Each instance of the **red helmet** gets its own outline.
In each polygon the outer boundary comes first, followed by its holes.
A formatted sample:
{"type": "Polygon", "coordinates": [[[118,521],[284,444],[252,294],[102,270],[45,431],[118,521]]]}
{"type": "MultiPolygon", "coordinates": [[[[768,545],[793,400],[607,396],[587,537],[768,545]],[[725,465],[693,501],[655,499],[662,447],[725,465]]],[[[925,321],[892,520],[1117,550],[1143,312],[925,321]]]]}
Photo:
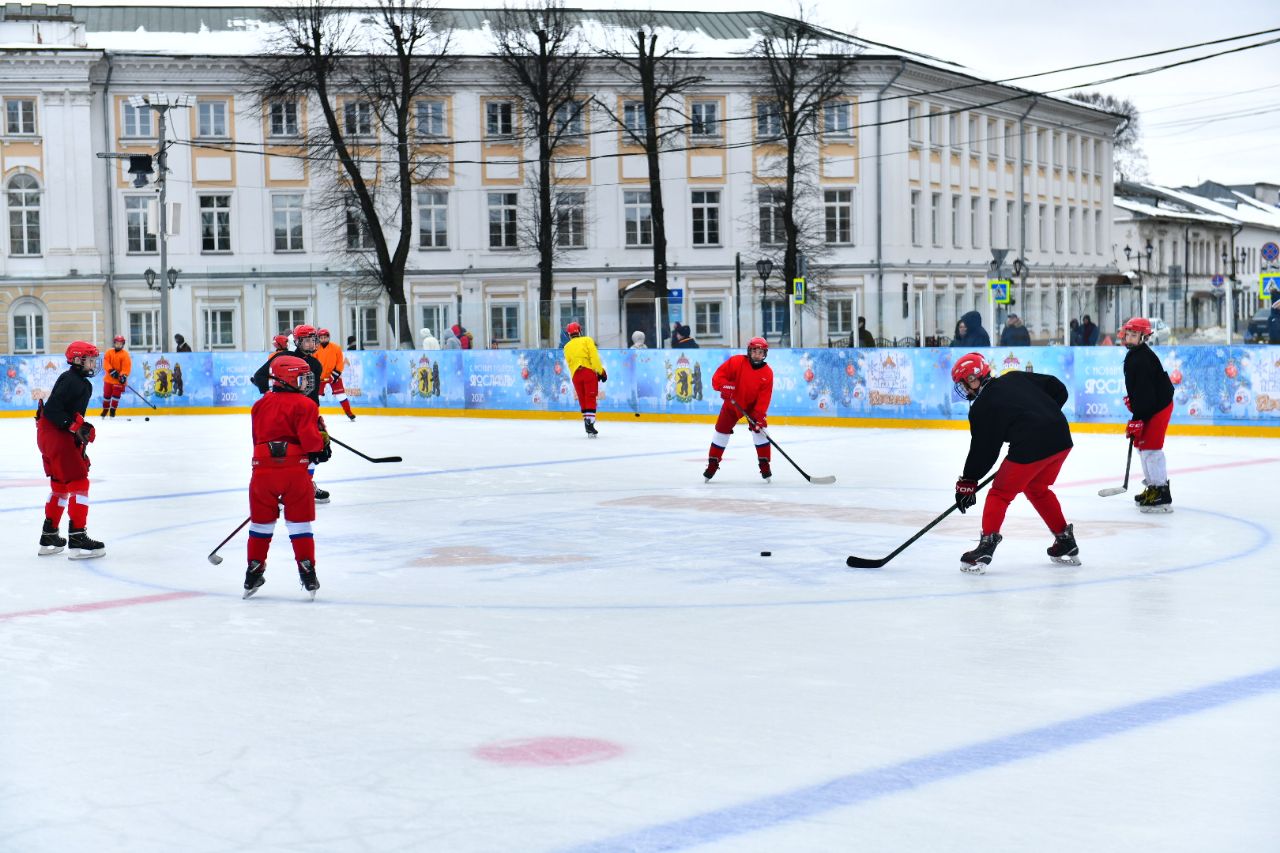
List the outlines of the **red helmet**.
{"type": "Polygon", "coordinates": [[[315,336],[317,332],[316,328],[310,325],[304,324],[300,324],[293,329],[293,336],[296,342],[297,341],[304,337],[315,336]]]}
{"type": "Polygon", "coordinates": [[[769,346],[766,338],[762,337],[754,337],[749,340],[747,347],[748,350],[755,347],[759,347],[764,349],[767,353],[769,346]]]}
{"type": "Polygon", "coordinates": [[[98,348],[91,343],[83,341],[73,341],[67,348],[65,352],[67,363],[75,367],[79,367],[85,376],[90,377],[96,373],[97,364],[96,360],[100,355],[98,348]],[[76,359],[95,359],[91,364],[83,363],[76,366],[76,359]]]}
{"type": "Polygon", "coordinates": [[[573,336],[580,335],[582,331],[581,326],[577,321],[571,322],[567,325],[565,330],[568,335],[573,336]]]}
{"type": "Polygon", "coordinates": [[[316,331],[317,336],[330,337],[330,331],[325,328],[321,328],[316,331]]]}
{"type": "Polygon", "coordinates": [[[951,372],[952,379],[962,391],[967,391],[966,380],[971,377],[977,377],[983,381],[990,377],[990,366],[986,359],[979,353],[973,352],[960,357],[953,365],[951,372]]]}
{"type": "Polygon", "coordinates": [[[1153,330],[1150,322],[1147,318],[1141,317],[1133,317],[1124,323],[1122,327],[1122,331],[1135,331],[1144,337],[1150,336],[1153,330]]]}
{"type": "Polygon", "coordinates": [[[279,334],[272,337],[272,342],[277,350],[286,350],[288,346],[288,337],[283,334],[279,334]]]}
{"type": "Polygon", "coordinates": [[[116,335],[113,339],[113,344],[116,343],[123,344],[127,341],[123,335],[116,335]]]}
{"type": "Polygon", "coordinates": [[[288,390],[298,390],[308,394],[310,388],[306,387],[314,376],[308,364],[302,359],[295,356],[285,355],[273,359],[270,364],[270,372],[276,384],[283,385],[288,390]]]}

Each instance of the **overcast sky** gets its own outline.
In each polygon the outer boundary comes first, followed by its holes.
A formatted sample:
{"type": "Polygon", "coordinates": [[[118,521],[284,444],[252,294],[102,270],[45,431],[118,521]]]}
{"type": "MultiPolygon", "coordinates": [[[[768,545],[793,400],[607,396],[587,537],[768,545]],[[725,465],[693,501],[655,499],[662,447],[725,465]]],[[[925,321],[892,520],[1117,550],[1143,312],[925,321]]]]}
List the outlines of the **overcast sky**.
{"type": "MultiPolygon", "coordinates": [[[[1140,0],[1076,0],[1066,4],[1016,0],[981,0],[977,3],[937,0],[858,2],[854,0],[804,0],[815,22],[876,41],[958,62],[986,79],[1001,79],[1187,45],[1280,27],[1280,3],[1275,0],[1229,0],[1216,5],[1190,0],[1170,0],[1157,4],[1140,0]]],[[[1224,183],[1280,182],[1280,43],[1106,85],[1087,85],[1099,79],[1229,48],[1238,43],[1020,82],[1022,87],[1045,91],[1062,87],[1097,89],[1133,101],[1141,111],[1142,141],[1152,182],[1175,186],[1213,180],[1224,183]]],[[[642,0],[633,3],[602,0],[565,0],[569,7],[681,9],[728,11],[755,9],[789,15],[796,13],[796,0],[642,0]]],[[[463,7],[502,6],[501,0],[473,3],[445,0],[440,5],[463,7]]],[[[237,5],[227,0],[184,0],[187,7],[237,5]]],[[[121,0],[90,0],[77,5],[121,5],[121,0]]],[[[163,0],[141,0],[146,5],[174,5],[163,0]]],[[[282,5],[281,0],[263,0],[258,5],[282,5]]],[[[1280,37],[1279,32],[1249,41],[1280,37]]]]}

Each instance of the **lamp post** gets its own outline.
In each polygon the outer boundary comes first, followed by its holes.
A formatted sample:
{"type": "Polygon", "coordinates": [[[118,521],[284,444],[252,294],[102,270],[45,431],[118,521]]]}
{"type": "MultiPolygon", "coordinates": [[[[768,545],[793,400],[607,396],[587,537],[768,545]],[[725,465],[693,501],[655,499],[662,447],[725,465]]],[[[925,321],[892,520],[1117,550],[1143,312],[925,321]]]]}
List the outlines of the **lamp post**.
{"type": "MultiPolygon", "coordinates": [[[[1221,255],[1224,273],[1229,263],[1230,267],[1229,282],[1233,284],[1239,282],[1237,271],[1237,255],[1233,247],[1230,252],[1224,247],[1221,255]]],[[[1227,315],[1226,327],[1228,334],[1227,343],[1231,344],[1234,321],[1234,296],[1230,283],[1227,288],[1225,311],[1227,315]]],[[[1242,267],[1247,259],[1247,250],[1242,247],[1239,254],[1239,262],[1242,267]]]]}
{"type": "Polygon", "coordinates": [[[767,339],[767,335],[768,319],[765,315],[765,307],[767,304],[767,282],[771,274],[774,265],[772,260],[768,258],[761,258],[756,263],[757,272],[762,282],[762,335],[767,339]]]}
{"type": "MultiPolygon", "coordinates": [[[[1152,261],[1153,247],[1151,241],[1147,239],[1144,249],[1137,251],[1137,266],[1135,270],[1137,272],[1141,294],[1141,316],[1147,316],[1153,314],[1147,300],[1146,285],[1142,269],[1142,260],[1144,253],[1147,260],[1147,271],[1149,275],[1152,271],[1151,259],[1152,261]]],[[[1135,251],[1127,244],[1124,249],[1127,263],[1132,267],[1132,257],[1135,251]]],[[[1157,281],[1156,301],[1159,301],[1158,285],[1157,281]]]]}

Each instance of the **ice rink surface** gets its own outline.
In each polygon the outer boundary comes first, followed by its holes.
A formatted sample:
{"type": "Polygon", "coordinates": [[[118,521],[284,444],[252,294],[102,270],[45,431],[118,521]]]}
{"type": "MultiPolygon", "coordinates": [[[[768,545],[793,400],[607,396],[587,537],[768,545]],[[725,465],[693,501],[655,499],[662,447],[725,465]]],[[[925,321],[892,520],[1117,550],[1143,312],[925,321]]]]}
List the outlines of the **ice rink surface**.
{"type": "Polygon", "coordinates": [[[205,555],[247,516],[248,416],[118,418],[98,425],[89,532],[108,544],[102,560],[35,556],[46,489],[30,419],[0,419],[0,518],[7,550],[0,573],[0,851],[7,853],[311,853],[315,851],[733,851],[1274,851],[1280,848],[1280,589],[1275,496],[1280,450],[1277,439],[1172,437],[1167,448],[1176,513],[1140,515],[1129,496],[1097,497],[1123,479],[1124,437],[1078,434],[1057,490],[1080,543],[1082,567],[1054,566],[1043,553],[1053,539],[1023,498],[1014,504],[988,575],[962,575],[957,559],[978,537],[978,513],[952,516],[881,570],[848,570],[845,556],[883,557],[948,506],[967,446],[967,432],[773,427],[772,435],[808,473],[837,475],[835,486],[810,486],[776,453],[772,484],[760,481],[747,434],[739,429],[715,481],[701,482],[711,425],[603,420],[600,440],[587,441],[578,419],[535,421],[329,415],[334,435],[370,455],[403,454],[404,464],[373,465],[337,447],[317,478],[334,496],[315,524],[320,592],[313,603],[300,590],[283,526],[278,527],[263,589],[243,601],[244,532],[210,565],[205,555]]]}

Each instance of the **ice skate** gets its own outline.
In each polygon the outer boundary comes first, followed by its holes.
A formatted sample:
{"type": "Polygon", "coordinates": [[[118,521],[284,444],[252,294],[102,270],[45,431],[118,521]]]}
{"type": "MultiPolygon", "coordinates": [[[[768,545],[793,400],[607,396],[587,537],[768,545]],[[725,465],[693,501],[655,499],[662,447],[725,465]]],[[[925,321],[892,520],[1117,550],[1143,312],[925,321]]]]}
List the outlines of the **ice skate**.
{"type": "Polygon", "coordinates": [[[330,500],[330,493],[316,486],[314,488],[314,495],[315,503],[320,504],[327,504],[330,500]]]}
{"type": "Polygon", "coordinates": [[[981,574],[985,573],[986,566],[990,564],[995,550],[998,545],[1002,540],[1002,535],[998,533],[994,533],[981,536],[978,546],[974,549],[962,555],[961,560],[961,570],[968,573],[981,574]]]}
{"type": "Polygon", "coordinates": [[[1167,483],[1163,485],[1149,487],[1149,491],[1143,495],[1143,499],[1139,504],[1140,511],[1144,513],[1172,513],[1170,485],[1167,483]]]}
{"type": "Polygon", "coordinates": [[[1156,487],[1149,484],[1148,485],[1144,479],[1144,489],[1134,496],[1134,503],[1140,507],[1149,494],[1155,491],[1156,487]]]}
{"type": "Polygon", "coordinates": [[[347,418],[348,416],[349,421],[353,421],[357,418],[356,417],[353,413],[347,413],[347,418]]]}
{"type": "Polygon", "coordinates": [[[770,460],[763,457],[758,458],[759,469],[761,476],[766,483],[771,482],[771,473],[770,460]]]}
{"type": "Polygon", "coordinates": [[[309,560],[303,560],[298,562],[299,579],[303,589],[309,593],[312,600],[314,600],[316,592],[320,587],[315,571],[313,562],[309,560]]]}
{"type": "Polygon", "coordinates": [[[709,457],[707,468],[703,471],[704,482],[710,482],[715,475],[718,469],[720,460],[714,457],[709,457]]]}
{"type": "Polygon", "coordinates": [[[108,417],[111,418],[115,418],[117,410],[115,408],[111,408],[108,417]]]}
{"type": "Polygon", "coordinates": [[[69,559],[89,559],[103,556],[106,552],[104,543],[91,539],[85,529],[72,529],[69,531],[68,546],[72,551],[68,554],[69,559]]]}
{"type": "Polygon", "coordinates": [[[243,598],[246,599],[252,596],[265,582],[265,565],[262,561],[252,560],[248,566],[244,582],[244,591],[243,598]]]}
{"type": "Polygon", "coordinates": [[[40,541],[39,556],[47,556],[62,552],[68,541],[58,535],[58,525],[54,524],[51,520],[46,518],[44,522],[40,541]]]}
{"type": "Polygon", "coordinates": [[[585,430],[589,438],[596,438],[599,434],[593,422],[589,421],[584,422],[585,430]]]}
{"type": "Polygon", "coordinates": [[[1047,554],[1056,563],[1077,566],[1081,564],[1078,556],[1079,550],[1073,532],[1073,525],[1069,524],[1062,533],[1055,534],[1055,541],[1047,550],[1047,554]]]}

